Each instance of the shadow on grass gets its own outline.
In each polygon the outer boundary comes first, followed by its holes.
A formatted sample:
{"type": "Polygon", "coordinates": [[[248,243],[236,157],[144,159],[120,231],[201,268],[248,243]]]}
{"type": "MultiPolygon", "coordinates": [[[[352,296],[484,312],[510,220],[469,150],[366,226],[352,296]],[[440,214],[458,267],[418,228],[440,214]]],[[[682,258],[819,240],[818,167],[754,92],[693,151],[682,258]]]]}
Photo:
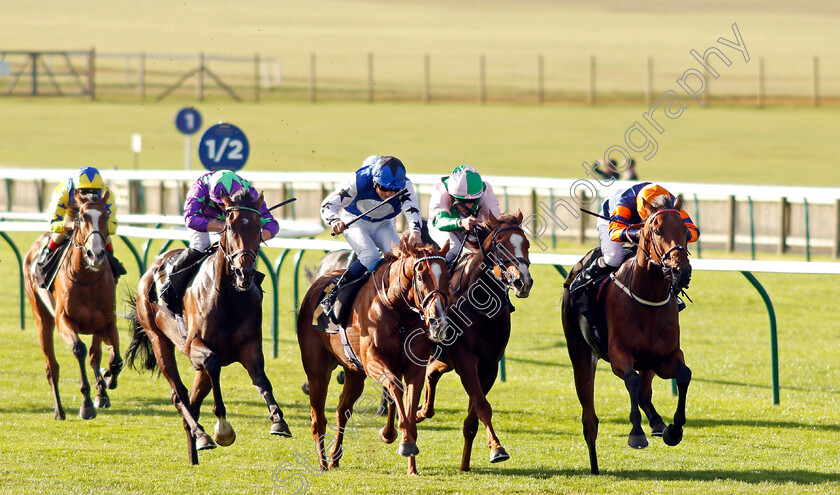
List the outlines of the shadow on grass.
{"type": "Polygon", "coordinates": [[[571,368],[570,364],[563,362],[559,359],[556,361],[543,361],[506,356],[505,359],[510,362],[536,365],[541,366],[545,366],[567,368],[571,368]]]}
{"type": "MultiPolygon", "coordinates": [[[[672,471],[632,470],[613,471],[601,469],[600,477],[613,477],[627,480],[642,481],[646,480],[663,481],[732,481],[755,484],[778,483],[793,483],[805,485],[815,485],[840,482],[840,474],[814,471],[773,469],[762,469],[745,471],[725,470],[688,470],[672,471]]],[[[564,469],[556,470],[548,467],[544,469],[500,468],[486,468],[482,467],[471,470],[475,474],[496,476],[501,475],[524,477],[539,479],[548,479],[559,476],[572,477],[589,477],[596,478],[590,472],[588,467],[581,469],[564,469]]]]}
{"type": "MultiPolygon", "coordinates": [[[[830,432],[840,432],[840,425],[836,424],[812,424],[804,422],[779,421],[741,419],[723,419],[703,418],[693,419],[689,416],[685,428],[687,436],[692,428],[698,429],[703,428],[714,428],[722,426],[736,426],[766,429],[798,429],[807,430],[812,429],[830,432]]],[[[621,424],[630,425],[629,420],[615,417],[599,419],[601,423],[614,424],[621,424]]],[[[671,419],[667,417],[664,417],[666,424],[671,419]]],[[[647,425],[643,420],[643,426],[647,425]]]]}

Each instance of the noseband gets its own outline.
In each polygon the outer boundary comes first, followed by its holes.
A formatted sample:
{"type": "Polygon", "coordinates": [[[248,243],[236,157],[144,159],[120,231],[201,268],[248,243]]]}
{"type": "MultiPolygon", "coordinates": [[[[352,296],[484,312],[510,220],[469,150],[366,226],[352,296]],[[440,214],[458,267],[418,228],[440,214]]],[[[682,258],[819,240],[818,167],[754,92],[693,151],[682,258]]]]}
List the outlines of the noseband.
{"type": "Polygon", "coordinates": [[[92,236],[97,235],[103,240],[103,246],[106,242],[106,236],[99,230],[92,231],[85,237],[81,243],[77,242],[76,239],[77,233],[80,232],[81,218],[85,214],[80,210],[74,222],[74,231],[70,238],[71,244],[73,247],[83,251],[85,257],[89,262],[90,260],[87,255],[86,246],[88,241],[92,236]]]}
{"type": "MultiPolygon", "coordinates": [[[[510,230],[516,230],[520,232],[525,236],[524,232],[520,226],[508,226],[492,231],[490,246],[489,251],[485,252],[482,241],[478,243],[481,252],[483,257],[491,260],[494,268],[498,266],[500,273],[504,274],[508,272],[503,268],[503,264],[510,262],[516,261],[523,264],[527,267],[530,266],[530,261],[522,257],[511,257],[507,256],[503,257],[498,254],[499,248],[499,243],[496,238],[501,233],[510,230]]],[[[511,284],[508,280],[508,276],[503,276],[503,281],[507,289],[511,284]]]]}
{"type": "MultiPolygon", "coordinates": [[[[646,237],[649,243],[652,247],[653,252],[660,260],[654,260],[650,253],[646,250],[642,250],[646,257],[648,262],[658,267],[662,270],[664,277],[668,280],[671,285],[674,285],[674,272],[680,268],[679,266],[669,266],[664,263],[670,256],[673,252],[684,252],[689,255],[691,254],[684,245],[678,244],[662,252],[658,251],[658,246],[653,241],[653,235],[663,236],[654,233],[652,228],[649,228],[646,237]]],[[[653,218],[660,214],[673,212],[680,216],[679,210],[673,209],[665,209],[656,211],[648,220],[648,223],[652,222],[653,218]]]]}

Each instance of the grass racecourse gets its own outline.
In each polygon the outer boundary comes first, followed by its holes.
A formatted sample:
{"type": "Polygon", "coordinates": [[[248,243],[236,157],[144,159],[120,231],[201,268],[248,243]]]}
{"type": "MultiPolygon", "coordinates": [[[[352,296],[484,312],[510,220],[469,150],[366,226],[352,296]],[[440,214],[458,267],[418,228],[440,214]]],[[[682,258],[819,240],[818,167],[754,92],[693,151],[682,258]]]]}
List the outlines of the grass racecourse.
{"type": "MultiPolygon", "coordinates": [[[[266,408],[241,367],[225,368],[221,381],[229,418],[239,437],[232,446],[200,453],[200,466],[187,465],[184,433],[165,380],[125,369],[106,409],[90,422],[79,419],[78,367],[68,347],[56,337],[66,422],[52,419],[52,399],[29,306],[24,331],[19,330],[17,273],[11,248],[1,244],[0,263],[0,493],[291,493],[305,486],[310,493],[694,493],[806,494],[840,493],[840,368],[836,360],[840,338],[840,287],[835,276],[757,274],[773,300],[778,320],[781,405],[772,405],[769,330],[762,299],[740,274],[695,271],[689,292],[694,302],[681,316],[682,347],[694,376],[688,393],[686,433],[680,446],[668,447],[657,438],[641,452],[627,447],[629,401],[623,383],[601,362],[596,381],[601,476],[591,476],[559,311],[560,278],[551,267],[534,266],[535,286],[528,300],[517,300],[507,358],[507,382],[498,382],[490,393],[495,429],[512,459],[491,466],[482,429],[474,445],[471,474],[458,472],[467,399],[454,373],[440,380],[436,417],[419,425],[418,477],[405,477],[405,460],[377,438],[383,419],[357,418],[358,434],[346,438],[341,469],[321,474],[306,467],[317,462],[309,427],[308,398],[299,391],[304,378],[292,322],[291,266],[281,274],[279,358],[267,360],[267,371],[294,438],[270,437],[266,408]]],[[[609,54],[620,60],[657,55],[681,70],[695,65],[689,49],[705,50],[737,22],[755,60],[764,55],[778,67],[807,68],[814,54],[823,57],[824,88],[837,94],[840,54],[836,4],[820,0],[791,5],[756,1],[699,3],[643,2],[629,7],[621,2],[471,2],[368,1],[252,2],[245,6],[216,0],[176,5],[158,0],[132,4],[97,1],[78,3],[46,1],[0,4],[0,49],[80,49],[245,55],[255,52],[304,60],[311,51],[337,57],[374,51],[398,60],[419,55],[502,53],[511,56],[609,54]]],[[[207,125],[224,119],[243,128],[251,142],[248,170],[348,171],[373,152],[400,156],[412,171],[445,173],[460,162],[475,164],[483,173],[581,178],[580,162],[598,158],[608,146],[623,143],[625,131],[648,109],[642,104],[536,106],[525,104],[307,102],[236,103],[214,97],[198,105],[207,125]]],[[[657,137],[658,153],[638,166],[642,179],[718,183],[837,186],[839,107],[778,104],[764,107],[692,104],[657,137]]],[[[171,123],[177,109],[197,102],[180,96],[160,103],[114,100],[0,98],[0,165],[71,169],[88,163],[104,170],[133,168],[130,135],[142,133],[141,169],[177,169],[183,166],[183,140],[171,123]]],[[[668,423],[677,404],[668,382],[655,380],[654,403],[668,423]]],[[[128,262],[129,274],[119,282],[120,294],[137,286],[138,270],[128,262]]],[[[209,430],[215,422],[210,402],[205,400],[201,423],[209,430]]],[[[35,234],[10,235],[21,251],[29,247],[35,234]]],[[[341,387],[332,383],[327,416],[332,418],[341,387]]],[[[122,353],[129,342],[128,323],[120,321],[122,353]]],[[[187,359],[178,358],[184,381],[193,378],[187,359]]],[[[130,252],[117,240],[117,256],[129,262],[130,252]]],[[[265,324],[265,352],[271,353],[269,323],[265,324]]],[[[583,246],[564,245],[562,252],[582,253],[583,246]]],[[[304,262],[316,264],[318,256],[308,253],[304,262]]],[[[264,305],[264,320],[270,322],[270,304],[264,305]]]]}

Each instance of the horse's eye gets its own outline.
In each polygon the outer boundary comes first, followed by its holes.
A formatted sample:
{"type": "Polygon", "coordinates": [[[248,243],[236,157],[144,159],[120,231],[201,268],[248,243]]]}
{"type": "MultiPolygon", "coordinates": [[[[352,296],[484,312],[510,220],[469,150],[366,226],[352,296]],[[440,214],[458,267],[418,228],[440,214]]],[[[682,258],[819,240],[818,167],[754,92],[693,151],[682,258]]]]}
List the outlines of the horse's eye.
{"type": "Polygon", "coordinates": [[[659,229],[658,228],[654,228],[653,230],[654,234],[659,235],[661,235],[661,233],[659,229]]]}

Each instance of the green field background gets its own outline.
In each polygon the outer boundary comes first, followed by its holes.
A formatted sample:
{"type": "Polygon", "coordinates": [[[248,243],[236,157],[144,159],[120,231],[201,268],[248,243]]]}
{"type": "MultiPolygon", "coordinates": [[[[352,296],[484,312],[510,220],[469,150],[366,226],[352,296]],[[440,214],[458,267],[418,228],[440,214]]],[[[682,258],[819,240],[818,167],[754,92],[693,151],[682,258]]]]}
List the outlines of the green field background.
{"type": "MultiPolygon", "coordinates": [[[[768,321],[762,300],[739,273],[695,272],[689,293],[696,302],[681,314],[682,344],[692,374],[684,442],[672,449],[656,439],[642,452],[627,448],[628,400],[624,386],[602,362],[596,383],[601,477],[590,476],[571,370],[559,319],[560,278],[551,267],[533,267],[535,286],[529,299],[517,301],[507,362],[508,382],[496,384],[490,395],[496,430],[512,459],[490,466],[482,430],[475,441],[472,474],[458,473],[467,398],[454,374],[441,380],[436,417],[419,426],[419,478],[405,477],[405,460],[377,438],[382,421],[360,422],[360,436],[347,440],[341,470],[317,475],[296,464],[296,453],[314,463],[308,400],[299,390],[304,377],[292,325],[291,268],[280,275],[280,358],[267,360],[267,372],[294,436],[291,440],[270,437],[266,408],[240,367],[223,370],[223,392],[238,439],[233,446],[200,454],[200,466],[187,465],[184,433],[165,381],[125,370],[111,396],[113,406],[89,422],[79,419],[78,367],[66,345],[56,342],[67,421],[53,421],[51,397],[29,307],[25,331],[18,328],[18,286],[14,253],[5,245],[0,246],[0,487],[1,493],[287,493],[271,485],[272,473],[285,463],[295,465],[285,472],[305,477],[312,493],[743,493],[816,494],[840,492],[840,367],[836,366],[840,291],[836,276],[758,275],[773,300],[779,320],[781,405],[772,406],[768,321]]],[[[609,63],[603,77],[615,85],[637,75],[649,55],[664,73],[679,73],[695,64],[688,50],[705,50],[737,22],[754,60],[722,70],[717,92],[737,83],[753,87],[758,57],[765,57],[773,83],[807,92],[813,56],[820,56],[825,94],[840,95],[840,8],[836,2],[676,2],[428,1],[194,2],[0,1],[0,50],[54,49],[178,53],[279,57],[291,81],[305,81],[310,53],[317,52],[325,81],[357,73],[363,82],[366,53],[376,53],[379,78],[394,84],[418,84],[421,57],[427,53],[447,70],[442,84],[473,85],[477,56],[487,54],[491,81],[498,60],[512,65],[499,78],[528,78],[537,53],[546,56],[549,87],[586,82],[585,68],[590,53],[609,63]]],[[[348,172],[372,153],[397,155],[412,172],[445,173],[460,163],[471,163],[487,174],[582,178],[581,162],[599,159],[648,108],[642,104],[503,104],[336,101],[309,103],[302,92],[299,100],[236,103],[215,93],[199,104],[187,93],[159,102],[126,99],[0,98],[0,166],[72,169],[87,164],[107,170],[134,168],[131,134],[144,136],[138,167],[148,170],[183,168],[184,139],[172,125],[176,111],[195,104],[208,125],[226,120],[244,129],[252,146],[247,170],[348,172]]],[[[636,153],[640,177],[647,180],[838,187],[840,106],[776,103],[760,109],[747,104],[690,106],[680,118],[665,122],[656,156],[646,162],[636,153]]],[[[654,402],[668,422],[677,404],[667,381],[655,381],[654,402]]],[[[119,282],[120,295],[137,285],[136,266],[119,282]]],[[[333,418],[340,388],[331,386],[327,416],[333,418]]],[[[12,240],[24,251],[36,235],[16,234],[12,240]]],[[[210,402],[205,402],[201,423],[209,430],[213,424],[210,402]]],[[[657,78],[657,92],[675,87],[674,79],[657,78]]],[[[129,340],[128,325],[120,321],[123,352],[129,340]]],[[[180,358],[182,376],[191,382],[190,364],[180,358]]],[[[125,261],[132,259],[119,240],[116,253],[125,261]]],[[[314,265],[319,256],[306,254],[303,261],[314,265]]],[[[265,350],[272,349],[266,323],[265,350]]]]}

